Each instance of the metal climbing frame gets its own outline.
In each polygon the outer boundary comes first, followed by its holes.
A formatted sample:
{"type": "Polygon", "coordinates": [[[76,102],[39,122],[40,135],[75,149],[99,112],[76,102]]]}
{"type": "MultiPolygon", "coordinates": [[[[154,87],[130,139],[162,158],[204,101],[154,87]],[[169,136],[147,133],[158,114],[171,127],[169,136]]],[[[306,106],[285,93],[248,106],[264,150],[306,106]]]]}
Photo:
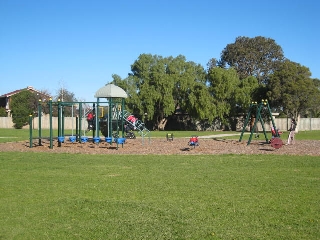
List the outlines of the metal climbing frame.
{"type": "Polygon", "coordinates": [[[132,115],[129,111],[123,110],[123,114],[122,117],[125,122],[138,131],[140,136],[145,137],[150,135],[150,131],[146,128],[144,123],[140,120],[139,119],[133,122],[127,119],[132,115]]]}
{"type": "Polygon", "coordinates": [[[243,141],[242,140],[243,135],[252,115],[254,115],[255,119],[254,124],[251,130],[249,140],[248,139],[247,145],[251,144],[252,136],[257,126],[257,123],[260,122],[262,127],[266,142],[267,143],[269,143],[269,141],[266,133],[264,121],[262,114],[266,112],[268,117],[271,119],[273,129],[275,130],[275,137],[280,137],[280,135],[276,127],[274,122],[269,104],[267,100],[262,100],[261,103],[254,102],[250,104],[249,110],[240,136],[239,142],[243,141]]]}

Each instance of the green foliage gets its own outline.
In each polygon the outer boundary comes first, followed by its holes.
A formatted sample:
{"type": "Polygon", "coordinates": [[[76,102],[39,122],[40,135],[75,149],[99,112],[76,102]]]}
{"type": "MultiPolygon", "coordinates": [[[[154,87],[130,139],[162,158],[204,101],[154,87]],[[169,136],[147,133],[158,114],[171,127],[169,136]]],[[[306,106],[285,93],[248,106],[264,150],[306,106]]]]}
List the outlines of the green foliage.
{"type": "Polygon", "coordinates": [[[1,107],[0,108],[0,117],[7,117],[6,109],[1,107]]]}
{"type": "Polygon", "coordinates": [[[315,93],[312,97],[313,97],[313,102],[312,100],[311,106],[306,112],[306,116],[309,117],[320,117],[320,80],[318,79],[312,79],[316,89],[315,90],[314,89],[315,93]]]}
{"type": "Polygon", "coordinates": [[[286,60],[281,65],[278,71],[274,72],[270,77],[268,88],[269,88],[267,95],[274,105],[282,107],[283,111],[287,113],[288,115],[296,118],[302,114],[306,110],[311,108],[315,105],[320,105],[319,96],[319,90],[314,83],[314,81],[310,78],[311,74],[308,68],[300,65],[300,64],[286,60]]]}
{"type": "MultiPolygon", "coordinates": [[[[216,109],[217,116],[222,122],[226,123],[229,116],[231,112],[234,108],[236,103],[236,92],[238,88],[239,90],[240,81],[236,71],[233,68],[225,69],[219,67],[215,67],[208,70],[208,86],[209,92],[213,98],[213,104],[215,105],[216,109]]],[[[245,88],[242,89],[245,90],[245,88]]]]}
{"type": "MultiPolygon", "coordinates": [[[[123,80],[119,86],[126,86],[129,97],[127,100],[127,107],[134,113],[141,117],[147,112],[147,120],[154,123],[155,128],[164,128],[166,118],[174,114],[178,108],[183,112],[188,112],[189,116],[199,119],[213,119],[215,114],[215,110],[212,104],[212,100],[209,94],[206,86],[205,71],[202,66],[193,62],[187,62],[184,56],[179,56],[175,58],[171,57],[164,58],[160,56],[148,54],[141,54],[131,67],[132,74],[130,74],[128,78],[123,80]]],[[[120,82],[120,78],[114,75],[114,82],[120,82]]]]}
{"type": "Polygon", "coordinates": [[[24,126],[28,124],[29,119],[29,115],[33,115],[37,110],[38,103],[38,99],[36,95],[32,92],[27,90],[24,90],[19,93],[12,96],[11,99],[10,108],[11,106],[12,119],[15,128],[20,129],[24,126]]]}
{"type": "Polygon", "coordinates": [[[319,157],[274,155],[205,155],[201,156],[181,155],[151,156],[111,155],[106,162],[105,155],[93,155],[79,154],[0,152],[1,167],[0,172],[1,193],[0,202],[0,230],[2,239],[180,239],[318,239],[320,234],[319,223],[320,216],[319,199],[319,174],[320,164],[319,157]]]}
{"type": "Polygon", "coordinates": [[[237,37],[235,43],[229,44],[226,47],[222,52],[221,57],[221,61],[224,65],[226,62],[229,66],[234,67],[237,71],[241,79],[251,76],[255,76],[258,80],[259,84],[267,84],[268,80],[268,75],[277,69],[278,64],[284,59],[282,48],[276,44],[275,40],[259,36],[254,38],[244,37],[237,37]]]}
{"type": "Polygon", "coordinates": [[[252,101],[260,102],[263,98],[272,101],[271,107],[279,112],[285,110],[295,115],[299,112],[305,116],[319,116],[320,112],[320,88],[319,79],[313,79],[314,84],[310,85],[308,81],[302,84],[301,92],[308,93],[314,101],[310,103],[310,98],[303,103],[301,94],[295,101],[288,101],[295,90],[289,84],[290,91],[281,91],[281,85],[275,83],[277,74],[283,74],[284,55],[281,47],[272,39],[260,36],[252,38],[240,36],[236,38],[235,42],[227,45],[223,50],[219,61],[214,58],[210,59],[207,65],[207,71],[200,65],[187,60],[184,56],[180,55],[174,58],[148,54],[141,54],[131,66],[131,72],[127,78],[122,79],[117,75],[113,75],[113,83],[124,89],[130,97],[126,101],[126,109],[136,115],[141,119],[149,121],[153,125],[153,129],[160,129],[164,127],[168,119],[176,113],[185,113],[193,120],[199,120],[207,123],[213,120],[221,121],[225,124],[229,125],[239,113],[246,112],[249,105],[252,101]],[[314,90],[316,85],[319,91],[314,90]],[[280,102],[281,98],[286,103],[280,102]]]}
{"type": "Polygon", "coordinates": [[[257,100],[253,98],[255,92],[257,92],[257,90],[259,87],[258,81],[255,77],[251,76],[248,77],[243,79],[242,80],[240,83],[238,88],[236,88],[235,92],[235,96],[237,104],[237,105],[241,110],[242,112],[249,107],[251,102],[257,100]]]}
{"type": "MultiPolygon", "coordinates": [[[[62,102],[75,102],[78,100],[75,98],[75,94],[72,92],[71,92],[64,88],[60,88],[59,90],[58,88],[57,94],[54,99],[55,102],[61,101],[62,102]]],[[[63,115],[67,117],[73,116],[72,115],[72,106],[64,106],[62,110],[63,110],[63,115]]],[[[53,116],[58,116],[58,110],[59,109],[55,108],[53,110],[53,116]]]]}

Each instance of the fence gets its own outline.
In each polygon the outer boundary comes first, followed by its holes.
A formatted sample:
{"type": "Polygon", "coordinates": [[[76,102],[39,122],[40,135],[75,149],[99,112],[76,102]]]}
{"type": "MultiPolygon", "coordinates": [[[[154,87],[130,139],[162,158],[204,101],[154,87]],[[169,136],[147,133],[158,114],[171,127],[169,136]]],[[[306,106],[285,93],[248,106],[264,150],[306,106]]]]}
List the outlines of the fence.
{"type": "MultiPolygon", "coordinates": [[[[0,117],[0,128],[14,128],[14,124],[12,121],[12,117],[0,117]]],[[[64,117],[64,128],[67,129],[75,129],[76,127],[76,118],[74,117],[64,117]]],[[[49,115],[46,115],[41,117],[41,128],[44,129],[49,129],[50,127],[50,119],[49,115]]],[[[36,117],[32,119],[32,123],[33,129],[38,129],[39,127],[39,121],[38,117],[36,117]]],[[[52,128],[54,129],[58,129],[58,117],[53,117],[52,120],[52,128]]],[[[87,122],[86,118],[82,118],[82,128],[85,129],[87,128],[87,122]]],[[[29,125],[22,127],[25,128],[29,128],[29,125]]]]}
{"type": "MultiPolygon", "coordinates": [[[[320,118],[300,118],[297,127],[299,131],[320,130],[320,118]]],[[[286,131],[290,127],[291,119],[283,118],[275,118],[274,120],[276,127],[282,131],[286,131]]],[[[15,128],[11,117],[0,117],[0,128],[15,128]]],[[[76,129],[76,118],[68,117],[64,117],[64,129],[76,129]]],[[[41,125],[42,129],[49,129],[50,127],[49,116],[47,115],[42,117],[41,118],[41,125]]],[[[58,118],[53,116],[52,121],[52,128],[57,130],[58,126],[58,118]]],[[[38,130],[38,125],[39,121],[37,116],[33,120],[33,128],[38,130]]],[[[82,128],[85,129],[87,128],[87,122],[84,117],[82,120],[82,128]]],[[[266,130],[270,131],[270,126],[266,125],[266,130]]],[[[237,130],[241,130],[243,126],[239,125],[237,130]]],[[[263,129],[258,125],[259,131],[263,129]]],[[[29,126],[25,126],[24,128],[29,128],[29,126]]]]}
{"type": "MultiPolygon", "coordinates": [[[[303,131],[320,130],[320,118],[300,118],[298,122],[297,123],[297,130],[299,131],[303,131]]],[[[286,131],[290,128],[291,122],[291,118],[275,118],[274,121],[276,128],[280,130],[281,131],[286,131]]],[[[265,126],[264,126],[266,131],[270,131],[271,121],[270,124],[265,124],[265,126]]],[[[259,121],[258,126],[258,130],[261,131],[262,131],[262,127],[259,121]]],[[[243,125],[237,127],[237,131],[238,129],[239,131],[243,129],[243,125]]],[[[249,130],[249,126],[248,125],[247,130],[249,130]]]]}

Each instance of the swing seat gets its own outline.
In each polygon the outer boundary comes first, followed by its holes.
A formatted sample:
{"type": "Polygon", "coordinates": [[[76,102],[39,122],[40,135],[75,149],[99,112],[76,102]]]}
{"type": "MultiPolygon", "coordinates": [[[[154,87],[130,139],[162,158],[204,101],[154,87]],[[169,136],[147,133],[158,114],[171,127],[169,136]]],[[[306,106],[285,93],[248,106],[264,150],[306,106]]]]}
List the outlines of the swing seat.
{"type": "Polygon", "coordinates": [[[117,141],[118,144],[124,144],[126,139],[127,138],[118,138],[117,141]]]}
{"type": "Polygon", "coordinates": [[[81,137],[81,142],[84,143],[86,143],[88,141],[88,137],[84,136],[81,137]]]}
{"type": "Polygon", "coordinates": [[[107,143],[111,143],[112,141],[112,137],[106,137],[105,140],[107,143]]]}
{"type": "Polygon", "coordinates": [[[277,137],[273,137],[275,138],[272,138],[270,142],[272,147],[276,149],[278,149],[282,147],[283,143],[281,139],[277,137]]]}
{"type": "Polygon", "coordinates": [[[65,137],[61,136],[59,138],[58,136],[58,140],[61,144],[62,142],[63,144],[65,137]]]}
{"type": "Polygon", "coordinates": [[[100,137],[94,137],[93,140],[94,143],[99,143],[100,141],[100,137]]]}
{"type": "Polygon", "coordinates": [[[198,137],[196,136],[192,136],[189,140],[188,144],[191,146],[198,146],[199,145],[198,141],[198,137]]]}
{"type": "Polygon", "coordinates": [[[70,136],[69,139],[70,142],[74,143],[76,139],[76,136],[70,136]]]}

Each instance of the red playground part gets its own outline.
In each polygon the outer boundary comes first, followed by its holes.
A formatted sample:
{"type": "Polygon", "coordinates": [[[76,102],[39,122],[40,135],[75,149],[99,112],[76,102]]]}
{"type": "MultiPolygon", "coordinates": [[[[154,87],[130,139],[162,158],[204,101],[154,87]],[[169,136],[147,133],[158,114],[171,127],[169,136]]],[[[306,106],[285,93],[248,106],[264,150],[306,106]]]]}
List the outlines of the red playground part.
{"type": "Polygon", "coordinates": [[[193,147],[198,146],[199,146],[198,137],[199,136],[192,136],[189,141],[188,144],[190,146],[195,146],[193,147]]]}
{"type": "Polygon", "coordinates": [[[282,147],[283,143],[281,139],[277,137],[275,137],[271,139],[271,143],[270,141],[272,147],[276,149],[278,149],[282,147]]]}

